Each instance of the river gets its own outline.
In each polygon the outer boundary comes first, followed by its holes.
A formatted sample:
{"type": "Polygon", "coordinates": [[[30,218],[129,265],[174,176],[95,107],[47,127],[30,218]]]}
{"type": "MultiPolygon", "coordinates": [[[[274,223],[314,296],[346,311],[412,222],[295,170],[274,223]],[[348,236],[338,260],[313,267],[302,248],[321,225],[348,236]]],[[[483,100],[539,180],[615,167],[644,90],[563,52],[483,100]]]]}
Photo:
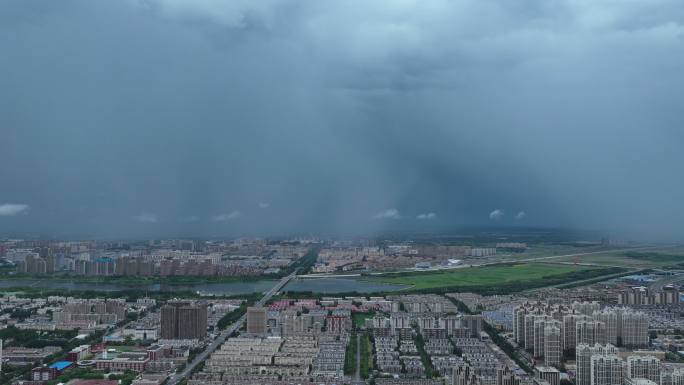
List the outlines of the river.
{"type": "MultiPolygon", "coordinates": [[[[184,291],[198,291],[202,293],[221,295],[235,295],[266,291],[275,285],[275,280],[267,280],[221,283],[206,283],[182,285],[152,284],[134,285],[128,284],[83,282],[63,280],[33,279],[0,279],[0,290],[12,287],[28,287],[65,290],[89,290],[111,292],[133,289],[153,292],[184,291]]],[[[328,294],[351,292],[368,293],[401,290],[407,286],[362,281],[348,278],[318,278],[314,279],[296,279],[287,284],[284,289],[285,291],[300,292],[312,292],[328,294]]]]}

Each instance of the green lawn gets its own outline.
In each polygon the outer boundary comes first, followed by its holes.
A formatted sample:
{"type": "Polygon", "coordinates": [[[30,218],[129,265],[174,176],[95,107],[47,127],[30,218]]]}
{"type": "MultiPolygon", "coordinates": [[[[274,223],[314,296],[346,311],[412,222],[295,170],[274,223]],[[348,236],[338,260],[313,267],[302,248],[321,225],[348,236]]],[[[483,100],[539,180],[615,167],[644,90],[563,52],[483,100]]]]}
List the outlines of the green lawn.
{"type": "Polygon", "coordinates": [[[617,269],[599,268],[587,266],[565,265],[537,263],[525,263],[527,264],[503,265],[497,265],[457,269],[444,272],[430,273],[408,273],[397,275],[389,275],[371,278],[371,280],[394,284],[411,285],[413,290],[424,290],[450,288],[455,290],[461,288],[472,290],[483,289],[483,291],[494,290],[513,290],[518,291],[529,288],[546,286],[592,278],[598,276],[621,272],[617,269]]]}
{"type": "Polygon", "coordinates": [[[375,316],[375,312],[371,312],[363,313],[358,312],[352,314],[353,323],[355,328],[361,328],[365,326],[365,324],[366,320],[374,317],[375,316]]]}
{"type": "Polygon", "coordinates": [[[358,348],[356,334],[352,333],[349,340],[348,344],[346,348],[344,370],[344,375],[354,375],[356,368],[356,352],[358,348]]]}
{"type": "Polygon", "coordinates": [[[372,343],[370,339],[368,334],[364,334],[361,336],[360,353],[361,353],[360,358],[361,359],[360,366],[360,374],[362,378],[366,379],[369,377],[369,373],[373,370],[373,357],[372,353],[373,349],[372,343]]]}

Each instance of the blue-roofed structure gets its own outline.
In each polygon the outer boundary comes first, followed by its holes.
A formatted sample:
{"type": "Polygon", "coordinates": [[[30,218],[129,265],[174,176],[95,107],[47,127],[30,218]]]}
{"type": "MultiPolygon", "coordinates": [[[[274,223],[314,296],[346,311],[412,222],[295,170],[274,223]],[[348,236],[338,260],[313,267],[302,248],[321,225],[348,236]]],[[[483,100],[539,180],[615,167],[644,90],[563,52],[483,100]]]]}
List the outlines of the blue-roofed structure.
{"type": "Polygon", "coordinates": [[[59,361],[50,365],[49,368],[55,369],[61,372],[62,371],[67,368],[73,364],[73,362],[69,361],[59,361]]]}

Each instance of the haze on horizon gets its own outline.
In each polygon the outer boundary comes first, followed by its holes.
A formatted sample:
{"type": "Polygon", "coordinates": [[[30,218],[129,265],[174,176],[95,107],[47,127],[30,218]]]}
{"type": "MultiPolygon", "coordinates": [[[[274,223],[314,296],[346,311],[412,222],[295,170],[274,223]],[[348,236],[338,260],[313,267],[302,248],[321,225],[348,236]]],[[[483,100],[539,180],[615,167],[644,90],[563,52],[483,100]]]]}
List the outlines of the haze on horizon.
{"type": "Polygon", "coordinates": [[[520,226],[594,228],[637,232],[658,239],[684,239],[684,104],[684,4],[679,0],[637,0],[625,2],[602,0],[307,1],[127,0],[114,2],[7,0],[0,2],[0,237],[24,234],[103,236],[130,236],[374,232],[398,229],[426,231],[464,226],[520,226]]]}

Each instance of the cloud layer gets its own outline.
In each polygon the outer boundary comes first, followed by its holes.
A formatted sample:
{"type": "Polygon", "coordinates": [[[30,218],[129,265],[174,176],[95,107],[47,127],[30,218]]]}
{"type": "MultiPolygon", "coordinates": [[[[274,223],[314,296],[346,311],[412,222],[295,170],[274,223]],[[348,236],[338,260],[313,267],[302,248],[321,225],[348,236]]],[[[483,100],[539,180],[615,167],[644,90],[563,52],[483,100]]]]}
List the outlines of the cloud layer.
{"type": "Polygon", "coordinates": [[[128,0],[119,2],[10,0],[0,2],[0,75],[0,126],[4,130],[0,146],[0,200],[7,202],[30,202],[31,210],[0,221],[0,233],[139,236],[172,234],[230,235],[217,218],[228,206],[244,214],[230,234],[277,234],[297,232],[368,233],[428,226],[424,220],[375,220],[388,207],[411,217],[429,208],[440,215],[428,224],[449,229],[493,224],[485,214],[500,206],[510,214],[498,218],[496,225],[587,227],[680,237],[684,228],[683,180],[677,176],[684,161],[681,100],[684,60],[684,7],[680,0],[635,1],[533,0],[519,2],[504,0],[369,1],[365,2],[301,1],[128,0]],[[154,222],[131,217],[142,207],[161,216],[154,222]],[[517,221],[519,207],[535,214],[517,221]]]}

